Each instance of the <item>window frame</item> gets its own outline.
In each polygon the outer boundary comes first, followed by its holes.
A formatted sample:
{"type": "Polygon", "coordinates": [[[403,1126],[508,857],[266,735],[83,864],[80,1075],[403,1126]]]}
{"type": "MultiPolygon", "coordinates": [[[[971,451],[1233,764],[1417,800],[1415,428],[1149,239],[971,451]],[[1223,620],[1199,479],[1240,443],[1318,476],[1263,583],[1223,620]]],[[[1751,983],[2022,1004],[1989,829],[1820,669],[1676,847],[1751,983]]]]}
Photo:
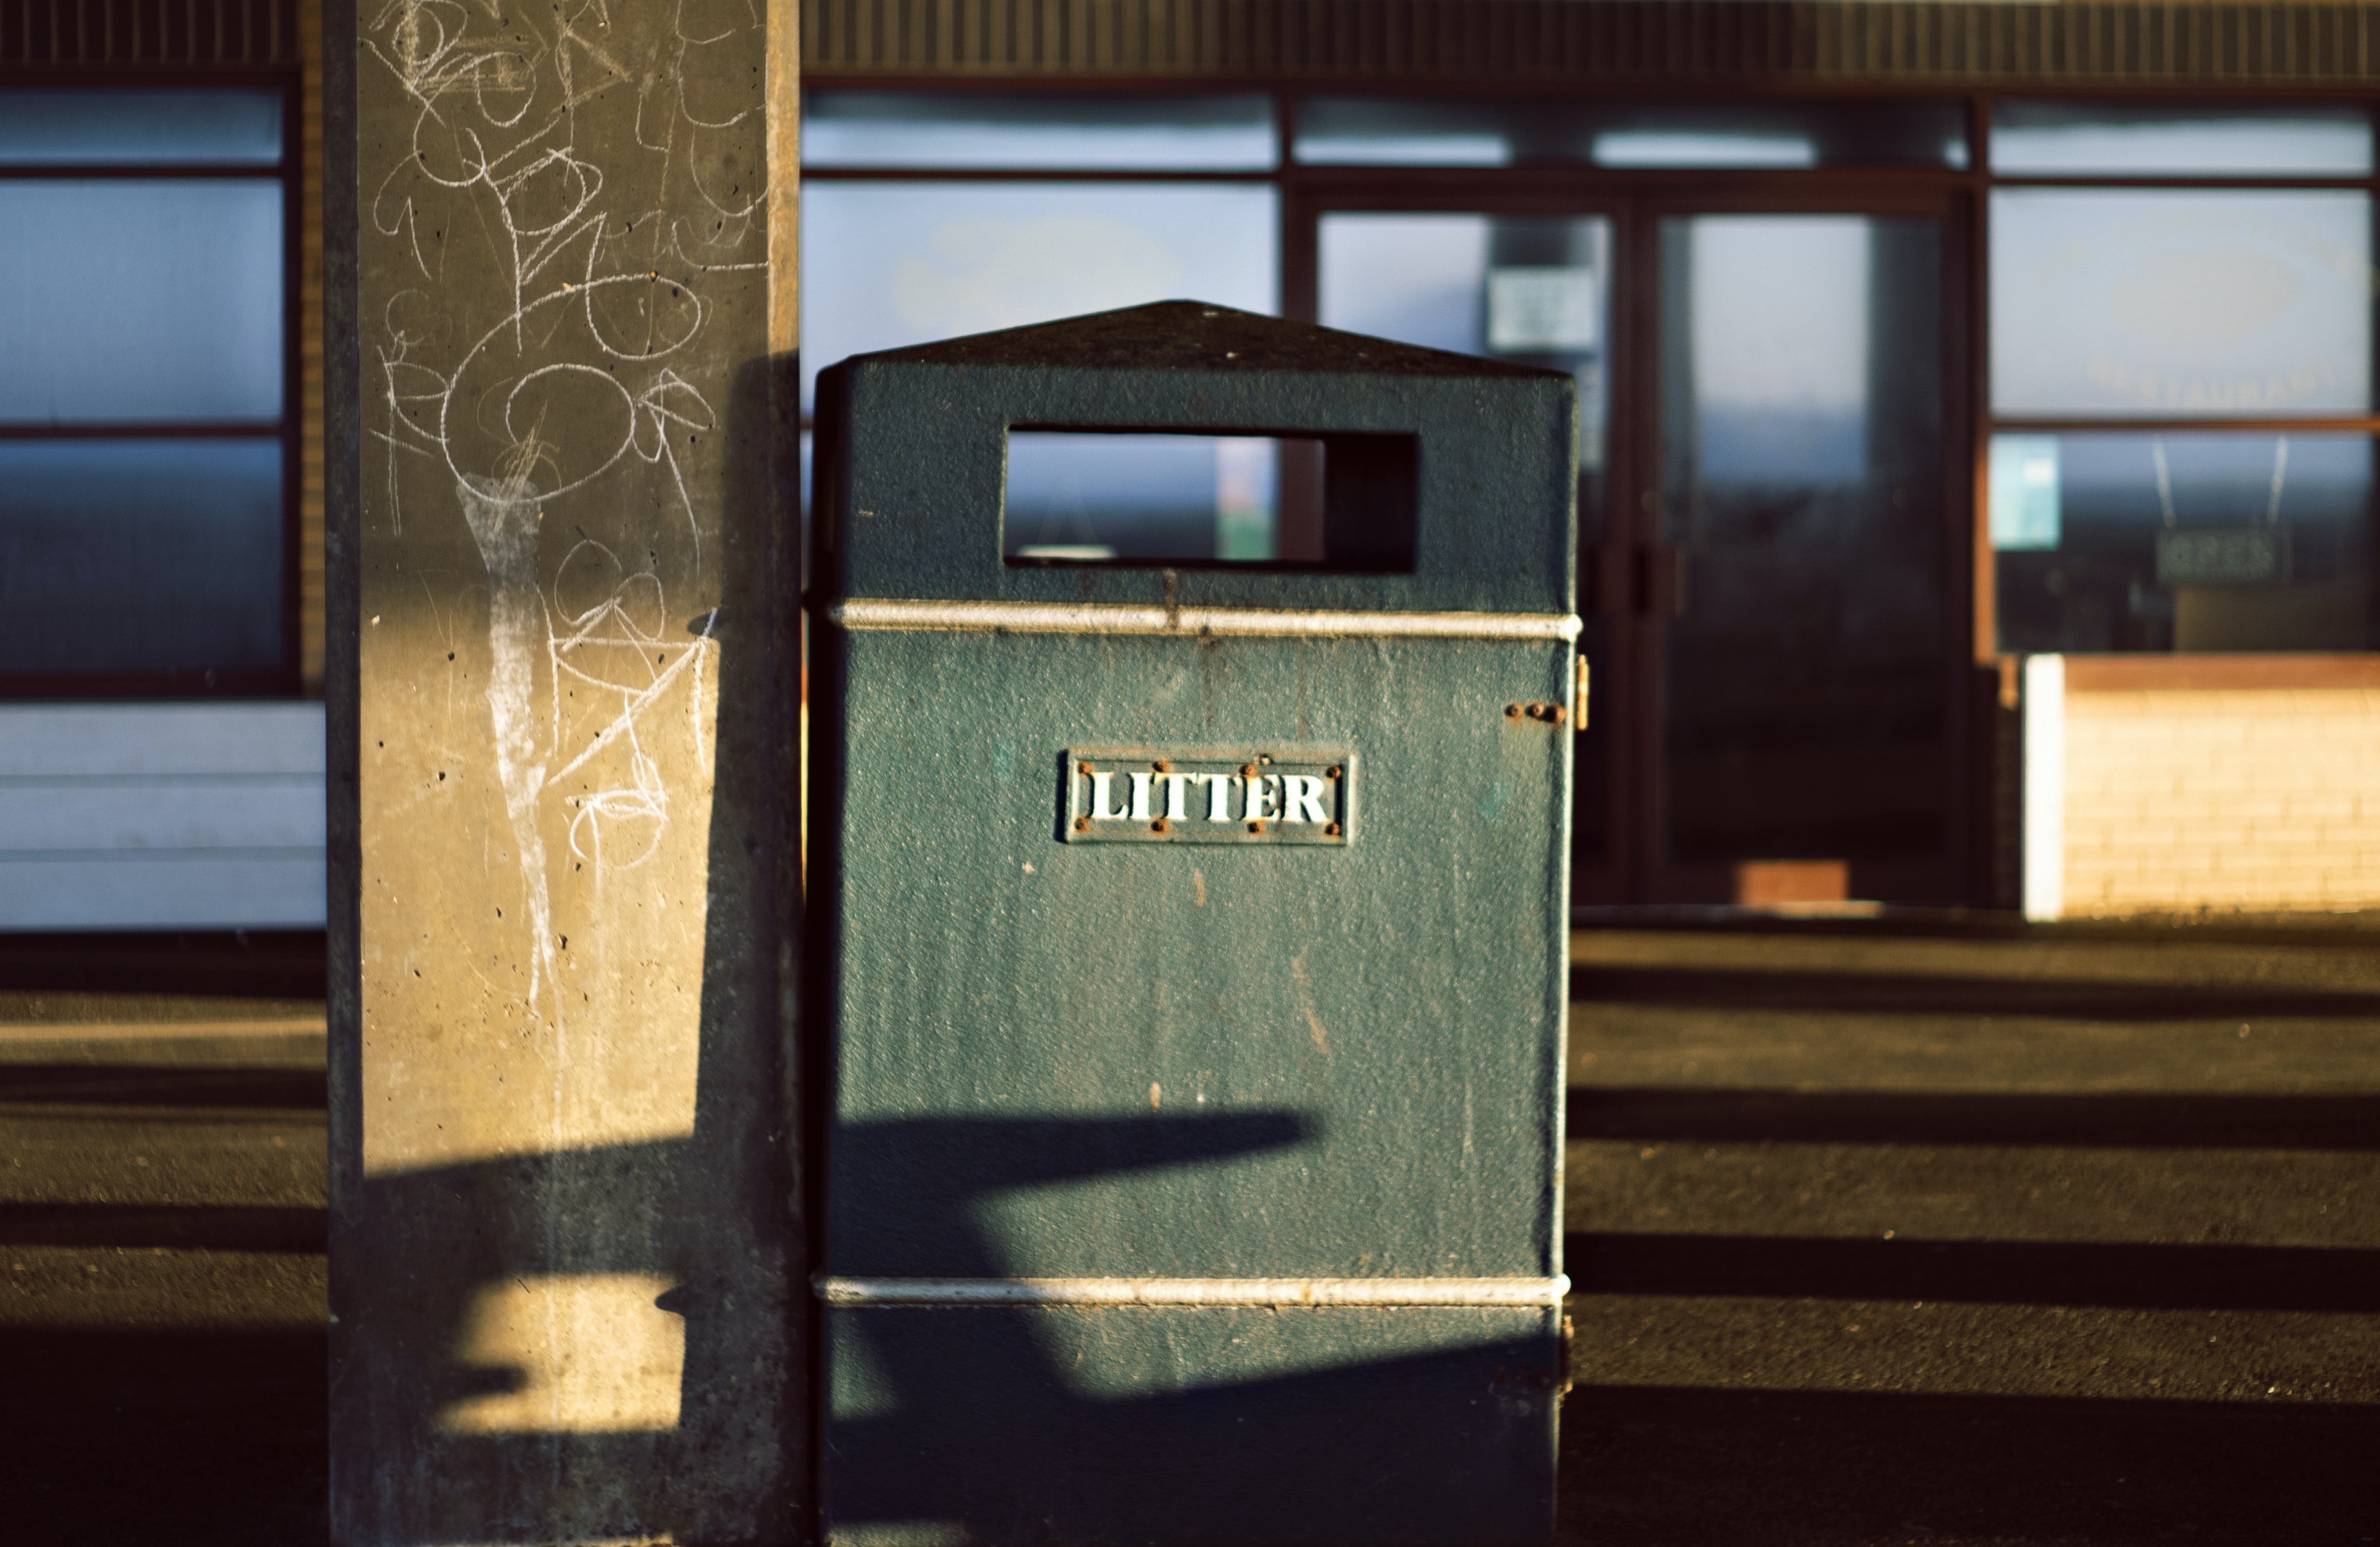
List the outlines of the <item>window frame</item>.
{"type": "MultiPolygon", "coordinates": [[[[1295,159],[1299,105],[1309,95],[1395,95],[1417,102],[1481,100],[1477,82],[1399,90],[1391,81],[1330,84],[1252,75],[1221,82],[1119,76],[1052,89],[1016,79],[885,75],[821,88],[955,95],[1193,95],[1269,90],[1274,103],[1277,161],[1270,171],[805,168],[805,178],[938,181],[1269,182],[1278,190],[1278,297],[1285,319],[1318,321],[1319,224],[1330,213],[1474,210],[1490,214],[1602,215],[1614,221],[1614,285],[1608,368],[1612,395],[1606,481],[1614,543],[1654,464],[1651,406],[1628,404],[1623,383],[1640,379],[1654,341],[1647,244],[1659,215],[1717,210],[1827,211],[1938,215],[1944,222],[1944,676],[1949,829],[1939,866],[1903,879],[1925,895],[1979,896],[1994,891],[1999,715],[2013,706],[2013,659],[1999,649],[1996,560],[1989,531],[1989,446],[1996,432],[2035,428],[2035,421],[1996,418],[1991,402],[1991,192],[1996,187],[2346,188],[2367,192],[2380,222],[2380,163],[2370,177],[1998,177],[1990,164],[1990,132],[1997,103],[2025,100],[2261,110],[2314,106],[2371,110],[2363,98],[2334,89],[2226,91],[2189,85],[2089,90],[2089,83],[1932,89],[1925,83],[1732,85],[1720,91],[1598,84],[1597,103],[1666,104],[1932,100],[1957,104],[1966,137],[1965,164],[1879,164],[1788,168],[1621,168],[1575,162],[1486,167],[1317,164],[1295,159]]],[[[1617,547],[1600,558],[1583,546],[1581,609],[1612,619],[1597,679],[1618,688],[1620,725],[1604,802],[1614,842],[1600,862],[1573,870],[1573,895],[1580,901],[1702,900],[1711,878],[1671,867],[1626,832],[1633,821],[1658,831],[1660,777],[1645,642],[1633,630],[1670,595],[1655,564],[1622,572],[1617,547]]],[[[2118,652],[2090,657],[2152,673],[2195,670],[2209,657],[2118,652]]],[[[2380,414],[2255,422],[2241,428],[2348,429],[2380,437],[2380,414]]],[[[2303,672],[2306,652],[2276,652],[2243,663],[2255,681],[2303,672]]],[[[1560,103],[1577,91],[1515,82],[1491,95],[1560,103]]],[[[2129,418],[2104,426],[2136,432],[2155,423],[2129,418]]],[[[2098,429],[2094,421],[2060,420],[2046,429],[2098,429]]],[[[2188,430],[2219,429],[2236,421],[2192,420],[2188,430]]]]}
{"type": "Polygon", "coordinates": [[[303,397],[302,296],[304,127],[300,73],[294,67],[263,69],[77,71],[71,75],[0,72],[0,91],[52,89],[109,91],[230,89],[273,91],[280,101],[280,155],[277,164],[204,162],[118,162],[38,166],[0,166],[0,182],[199,181],[276,181],[281,190],[282,339],[280,403],[277,417],[249,420],[82,421],[65,424],[0,424],[0,442],[16,444],[126,439],[275,442],[281,457],[281,551],[278,569],[280,665],[261,671],[220,672],[212,668],[139,672],[18,672],[0,669],[0,700],[276,700],[306,697],[301,657],[301,530],[303,397]]]}
{"type": "MultiPolygon", "coordinates": [[[[2373,111],[2366,98],[2334,89],[2226,91],[2201,83],[2101,86],[2084,81],[1947,91],[1923,84],[1778,83],[1699,91],[1672,85],[1598,85],[1594,97],[1601,105],[1925,101],[1959,103],[1965,116],[1966,164],[1842,164],[1801,168],[1612,168],[1580,163],[1476,167],[1305,164],[1294,157],[1300,101],[1314,96],[1397,96],[1418,102],[1480,101],[1477,84],[1455,83],[1399,91],[1391,81],[1324,84],[1255,74],[1224,81],[1121,75],[1051,88],[1013,79],[953,79],[946,76],[892,74],[820,85],[820,91],[958,97],[1269,94],[1275,106],[1276,162],[1269,171],[805,167],[806,180],[1269,182],[1279,190],[1278,289],[1281,316],[1311,322],[1317,315],[1316,226],[1323,212],[1356,208],[1438,207],[1448,196],[1549,210],[1630,200],[1692,203],[1724,198],[1782,201],[1840,199],[1864,207],[1946,199],[1965,208],[1967,306],[1964,391],[1945,404],[1967,420],[1970,656],[1974,664],[1995,668],[2000,661],[1995,559],[1988,530],[1989,445],[1994,434],[2105,431],[2144,432],[2361,432],[2380,442],[2380,402],[2365,414],[2156,420],[2102,416],[1998,416],[1991,404],[1991,192],[1999,188],[2355,190],[2373,201],[2375,253],[2380,253],[2380,153],[2367,177],[2237,175],[2001,176],[1992,167],[1990,138],[1996,103],[2019,101],[2283,112],[2312,107],[2373,111]]],[[[1576,89],[1519,85],[1496,93],[1501,100],[1576,101],[1576,89]]]]}
{"type": "MultiPolygon", "coordinates": [[[[1991,396],[1991,194],[2002,189],[2189,191],[2354,191],[2366,196],[2375,263],[2380,262],[2380,111],[2366,100],[2332,92],[2224,94],[2189,87],[2093,91],[2086,86],[1975,92],[1972,99],[1972,164],[1976,189],[1973,227],[1975,378],[1973,384],[1975,554],[1975,656],[1982,663],[2026,654],[2000,646],[1996,552],[1991,543],[1988,519],[1990,445],[1997,435],[2082,433],[2220,434],[2360,433],[2380,443],[2380,375],[2374,375],[2374,405],[2362,414],[2148,416],[1998,414],[1991,396]],[[2366,176],[1997,174],[1990,163],[1992,107],[2004,101],[2193,108],[2218,107],[2245,115],[2312,107],[2359,108],[2373,116],[2375,155],[2366,176]]],[[[2095,659],[2160,661],[2184,658],[2179,651],[2069,652],[2095,659]]],[[[2380,302],[2366,320],[2374,366],[2380,371],[2380,302]]],[[[2276,662],[2335,652],[2284,650],[2256,652],[2276,662]]]]}

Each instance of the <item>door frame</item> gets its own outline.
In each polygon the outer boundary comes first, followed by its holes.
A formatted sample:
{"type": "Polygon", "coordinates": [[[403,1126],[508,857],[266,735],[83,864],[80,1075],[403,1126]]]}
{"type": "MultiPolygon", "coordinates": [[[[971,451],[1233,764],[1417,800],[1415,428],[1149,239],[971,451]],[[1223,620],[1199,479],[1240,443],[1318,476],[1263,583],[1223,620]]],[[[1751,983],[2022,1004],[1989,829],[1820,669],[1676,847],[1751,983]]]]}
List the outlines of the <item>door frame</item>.
{"type": "Polygon", "coordinates": [[[1281,244],[1283,315],[1311,322],[1318,318],[1318,224],[1326,213],[1439,213],[1512,218],[1605,218],[1612,224],[1604,529],[1600,542],[1580,542],[1579,612],[1606,624],[1605,659],[1593,661],[1591,713],[1614,730],[1604,818],[1611,841],[1601,864],[1572,864],[1574,906],[1727,905],[1737,902],[1733,866],[1678,864],[1661,852],[1667,800],[1660,709],[1666,689],[1662,629],[1678,599],[1675,560],[1660,540],[1659,230],[1663,219],[1699,214],[1794,213],[1940,219],[1942,225],[1940,339],[1942,409],[1940,684],[1947,781],[1943,844],[1933,859],[1861,865],[1873,901],[1941,903],[1973,902],[1988,870],[1976,808],[1989,794],[1976,758],[1976,476],[1974,469],[1976,196],[1965,179],[1918,172],[1615,173],[1585,167],[1499,169],[1486,187],[1478,171],[1306,167],[1283,184],[1281,244]]]}
{"type": "Polygon", "coordinates": [[[1523,185],[1482,195],[1475,174],[1346,171],[1351,175],[1323,178],[1308,169],[1282,199],[1283,315],[1309,322],[1318,320],[1318,228],[1322,216],[1337,213],[1437,213],[1524,219],[1603,219],[1609,223],[1609,335],[1606,347],[1605,528],[1601,542],[1589,543],[1583,528],[1578,550],[1577,610],[1586,622],[1605,624],[1606,657],[1590,660],[1589,714],[1613,729],[1603,822],[1609,840],[1600,862],[1584,865],[1573,856],[1570,890],[1573,906],[1621,906],[1632,900],[1632,759],[1626,754],[1633,732],[1626,710],[1635,670],[1636,632],[1619,610],[1626,594],[1619,570],[1629,528],[1617,491],[1633,486],[1635,441],[1627,425],[1626,384],[1636,337],[1623,318],[1633,202],[1623,190],[1578,190],[1564,177],[1532,173],[1523,185]]]}
{"type": "Polygon", "coordinates": [[[1733,865],[1678,862],[1663,852],[1669,798],[1662,716],[1668,690],[1664,628],[1681,603],[1677,552],[1661,539],[1659,514],[1664,505],[1659,337],[1662,301],[1658,243],[1665,220],[1711,214],[1802,214],[1939,220],[1942,229],[1938,348],[1942,413],[1939,504],[1940,666],[1937,689],[1944,727],[1944,832],[1934,859],[1862,863],[1856,900],[1937,904],[1970,899],[1974,871],[1973,806],[1980,792],[1973,739],[1973,478],[1972,470],[1970,198],[1957,188],[1815,188],[1764,182],[1753,186],[1656,193],[1634,201],[1629,296],[1634,375],[1622,393],[1633,407],[1631,466],[1640,477],[1626,506],[1635,542],[1627,562],[1641,578],[1631,612],[1629,759],[1639,803],[1630,814],[1633,833],[1631,902],[1722,906],[1739,902],[1733,865]]]}

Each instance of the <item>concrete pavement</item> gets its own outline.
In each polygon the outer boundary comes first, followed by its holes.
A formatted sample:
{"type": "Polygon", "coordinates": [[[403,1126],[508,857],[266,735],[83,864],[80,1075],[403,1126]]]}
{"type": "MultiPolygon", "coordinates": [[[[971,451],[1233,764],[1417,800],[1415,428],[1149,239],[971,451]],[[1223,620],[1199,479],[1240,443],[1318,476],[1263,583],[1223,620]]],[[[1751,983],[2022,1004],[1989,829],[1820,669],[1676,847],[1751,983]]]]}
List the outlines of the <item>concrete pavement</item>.
{"type": "Polygon", "coordinates": [[[1587,932],[1575,939],[1568,1218],[1579,1382],[1564,1414],[1563,1540],[1597,1543],[2363,1543],[2380,1534],[2380,934],[2010,931],[2000,939],[1907,937],[1779,926],[1752,932],[1587,932]]]}
{"type": "MultiPolygon", "coordinates": [[[[1562,1541],[1608,1547],[1773,1544],[2082,1547],[2373,1542],[2380,1517],[2380,931],[2073,931],[1897,934],[1876,925],[1589,931],[1575,938],[1568,1223],[1578,1383],[1564,1411],[1562,1541]]],[[[242,998],[183,971],[106,989],[89,979],[0,995],[0,1540],[200,1544],[322,1541],[324,1381],[321,1000],[298,993],[242,998]]]]}
{"type": "Polygon", "coordinates": [[[187,977],[169,991],[146,993],[81,989],[0,992],[0,1541],[204,1545],[321,1541],[324,1536],[325,1134],[322,1007],[319,997],[257,998],[187,993],[187,977]]]}

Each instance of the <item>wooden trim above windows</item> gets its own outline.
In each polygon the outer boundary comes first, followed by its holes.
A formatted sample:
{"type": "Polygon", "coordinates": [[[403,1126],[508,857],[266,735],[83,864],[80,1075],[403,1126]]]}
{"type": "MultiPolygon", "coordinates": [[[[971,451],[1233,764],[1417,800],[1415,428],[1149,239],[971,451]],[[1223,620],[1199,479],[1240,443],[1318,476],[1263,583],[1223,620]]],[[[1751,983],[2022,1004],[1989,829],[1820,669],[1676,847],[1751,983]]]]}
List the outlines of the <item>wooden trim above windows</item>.
{"type": "Polygon", "coordinates": [[[801,0],[804,68],[810,79],[947,77],[1098,81],[1126,78],[1382,85],[1492,80],[1499,88],[1591,80],[1643,87],[1727,81],[2036,87],[2336,88],[2380,78],[2380,7],[2362,4],[1935,3],[1925,0],[1779,3],[1775,0],[801,0]]]}
{"type": "Polygon", "coordinates": [[[2066,656],[2066,686],[2069,693],[2259,689],[2380,688],[2380,652],[2332,654],[2269,653],[2136,653],[2066,656]]]}
{"type": "Polygon", "coordinates": [[[0,0],[0,71],[203,70],[285,67],[298,64],[299,0],[0,0]]]}

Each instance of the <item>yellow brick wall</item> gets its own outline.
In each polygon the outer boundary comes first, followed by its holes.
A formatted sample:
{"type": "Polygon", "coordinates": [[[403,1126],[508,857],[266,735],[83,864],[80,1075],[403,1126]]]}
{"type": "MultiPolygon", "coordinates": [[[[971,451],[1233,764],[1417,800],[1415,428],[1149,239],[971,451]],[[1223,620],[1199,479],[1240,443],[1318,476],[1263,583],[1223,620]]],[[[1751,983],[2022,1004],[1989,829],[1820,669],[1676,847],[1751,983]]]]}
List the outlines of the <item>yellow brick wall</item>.
{"type": "Polygon", "coordinates": [[[2213,908],[2253,911],[2380,908],[2380,687],[2068,691],[2066,719],[2065,909],[2077,916],[2213,908]]]}

